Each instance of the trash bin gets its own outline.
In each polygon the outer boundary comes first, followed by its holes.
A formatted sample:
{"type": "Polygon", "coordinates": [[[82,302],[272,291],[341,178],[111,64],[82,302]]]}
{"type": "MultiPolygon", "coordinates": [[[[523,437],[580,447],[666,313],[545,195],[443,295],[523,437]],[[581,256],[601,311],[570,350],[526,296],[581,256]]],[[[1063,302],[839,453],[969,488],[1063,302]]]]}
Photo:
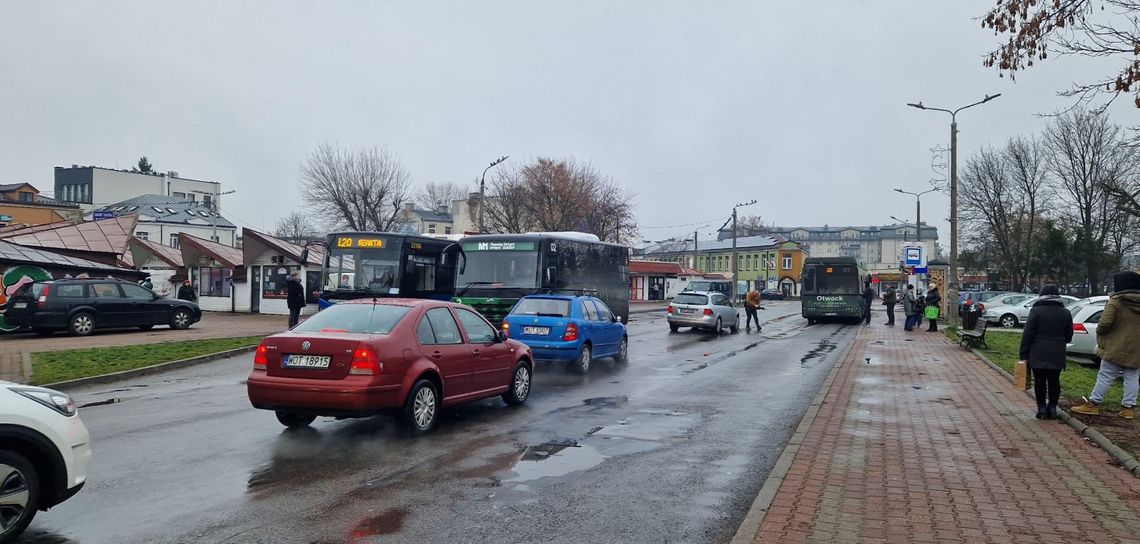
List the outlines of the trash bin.
{"type": "Polygon", "coordinates": [[[964,310],[963,317],[963,325],[962,323],[963,330],[969,330],[974,329],[981,314],[976,305],[971,305],[964,310]]]}

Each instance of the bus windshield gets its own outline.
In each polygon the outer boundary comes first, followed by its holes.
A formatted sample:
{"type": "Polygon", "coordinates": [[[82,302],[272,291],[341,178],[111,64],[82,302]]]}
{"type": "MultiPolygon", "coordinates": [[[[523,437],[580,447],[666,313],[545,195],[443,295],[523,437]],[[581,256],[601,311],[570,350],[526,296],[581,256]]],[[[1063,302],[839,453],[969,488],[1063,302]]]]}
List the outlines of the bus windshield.
{"type": "Polygon", "coordinates": [[[859,272],[855,267],[848,265],[837,265],[831,266],[817,265],[805,268],[803,288],[804,293],[827,295],[860,295],[859,272]]]}
{"type": "Polygon", "coordinates": [[[326,290],[342,290],[363,291],[386,294],[399,287],[399,265],[400,251],[398,247],[375,249],[341,248],[333,247],[329,249],[324,286],[326,290]]]}
{"type": "Polygon", "coordinates": [[[538,288],[538,275],[539,255],[537,250],[472,251],[466,248],[466,268],[457,280],[457,287],[461,289],[474,286],[529,288],[538,288]]]}

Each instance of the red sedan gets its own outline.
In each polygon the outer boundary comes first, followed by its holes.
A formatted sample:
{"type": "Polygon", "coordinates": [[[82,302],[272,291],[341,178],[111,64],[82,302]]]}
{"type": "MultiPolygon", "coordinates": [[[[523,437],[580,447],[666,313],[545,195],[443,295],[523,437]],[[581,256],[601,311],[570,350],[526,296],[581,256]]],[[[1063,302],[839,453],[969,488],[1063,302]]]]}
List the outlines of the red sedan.
{"type": "Polygon", "coordinates": [[[430,431],[442,407],[500,395],[508,405],[522,405],[529,396],[533,372],[533,358],[529,348],[497,331],[485,318],[467,306],[441,301],[413,299],[364,299],[339,303],[314,315],[288,332],[266,337],[257,349],[247,387],[248,397],[255,408],[275,411],[279,422],[291,428],[308,426],[317,416],[365,417],[381,413],[401,413],[416,434],[430,431]]]}

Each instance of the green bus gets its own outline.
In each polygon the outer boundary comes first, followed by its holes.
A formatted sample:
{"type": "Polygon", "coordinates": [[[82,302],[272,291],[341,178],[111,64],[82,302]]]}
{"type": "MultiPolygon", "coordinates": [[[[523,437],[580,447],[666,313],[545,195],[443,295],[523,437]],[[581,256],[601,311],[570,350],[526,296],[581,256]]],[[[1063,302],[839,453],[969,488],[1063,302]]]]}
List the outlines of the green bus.
{"type": "Polygon", "coordinates": [[[862,285],[868,276],[862,264],[855,257],[810,257],[805,260],[801,277],[801,293],[802,315],[811,324],[827,320],[850,320],[858,322],[862,319],[861,300],[862,285]]]}
{"type": "Polygon", "coordinates": [[[630,290],[629,277],[629,247],[603,242],[593,235],[573,232],[550,232],[544,233],[481,235],[466,236],[459,242],[466,259],[465,268],[457,274],[454,301],[472,306],[494,324],[499,325],[520,298],[533,294],[590,294],[602,300],[624,323],[628,323],[630,290]]]}

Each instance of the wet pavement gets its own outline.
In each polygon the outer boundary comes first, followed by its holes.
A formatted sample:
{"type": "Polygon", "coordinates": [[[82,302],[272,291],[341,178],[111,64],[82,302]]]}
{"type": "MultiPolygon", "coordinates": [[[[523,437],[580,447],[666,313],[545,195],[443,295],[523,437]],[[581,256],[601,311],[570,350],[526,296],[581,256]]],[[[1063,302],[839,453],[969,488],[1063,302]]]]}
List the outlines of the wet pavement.
{"type": "Polygon", "coordinates": [[[337,421],[322,417],[308,429],[285,431],[269,412],[250,409],[243,385],[251,364],[249,357],[228,359],[160,375],[74,391],[96,447],[88,487],[72,500],[36,518],[24,541],[41,543],[196,542],[660,542],[725,542],[731,538],[792,432],[856,328],[839,325],[806,326],[796,302],[766,302],[764,333],[715,335],[685,330],[671,335],[661,312],[632,315],[628,366],[599,359],[584,377],[555,365],[539,366],[530,400],[521,408],[509,408],[496,398],[445,410],[434,432],[414,439],[389,417],[337,421]]]}

